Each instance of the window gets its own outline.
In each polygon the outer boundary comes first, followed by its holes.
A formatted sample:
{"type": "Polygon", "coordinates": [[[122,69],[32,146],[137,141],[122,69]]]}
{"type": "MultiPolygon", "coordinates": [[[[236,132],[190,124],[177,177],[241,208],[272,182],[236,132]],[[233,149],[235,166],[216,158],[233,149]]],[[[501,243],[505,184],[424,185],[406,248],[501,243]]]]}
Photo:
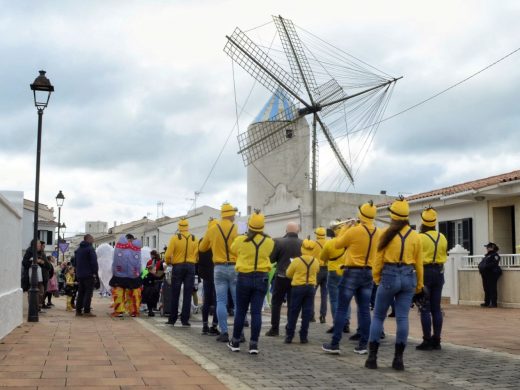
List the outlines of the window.
{"type": "Polygon", "coordinates": [[[53,243],[53,232],[51,231],[47,231],[46,234],[47,238],[46,236],[46,244],[48,245],[52,245],[53,243]]]}
{"type": "Polygon", "coordinates": [[[154,235],[152,238],[152,248],[154,248],[154,250],[157,246],[156,240],[156,236],[154,235]]]}
{"type": "Polygon", "coordinates": [[[439,231],[444,234],[448,242],[448,250],[451,250],[456,244],[460,245],[470,252],[471,256],[473,253],[472,220],[472,218],[467,218],[465,219],[456,220],[448,221],[443,221],[439,222],[439,231]]]}
{"type": "Polygon", "coordinates": [[[145,245],[149,246],[150,242],[150,238],[148,236],[146,239],[147,244],[145,245]]]}

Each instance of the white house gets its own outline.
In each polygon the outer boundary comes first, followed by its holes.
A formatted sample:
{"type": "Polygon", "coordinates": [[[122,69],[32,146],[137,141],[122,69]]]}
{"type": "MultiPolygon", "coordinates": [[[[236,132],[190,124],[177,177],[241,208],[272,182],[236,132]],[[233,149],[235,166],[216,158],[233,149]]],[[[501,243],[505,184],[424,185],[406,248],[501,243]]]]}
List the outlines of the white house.
{"type": "Polygon", "coordinates": [[[0,235],[3,241],[2,247],[0,251],[0,311],[2,318],[0,322],[0,338],[2,338],[23,321],[23,293],[20,287],[21,273],[22,245],[23,194],[23,192],[11,191],[0,191],[0,235]]]}
{"type": "MultiPolygon", "coordinates": [[[[54,209],[40,203],[38,209],[38,238],[46,243],[45,250],[46,255],[51,255],[56,248],[55,238],[55,231],[58,225],[54,216],[54,209]]],[[[29,246],[32,239],[33,239],[34,219],[34,201],[23,199],[23,225],[22,238],[23,252],[29,246]]]]}

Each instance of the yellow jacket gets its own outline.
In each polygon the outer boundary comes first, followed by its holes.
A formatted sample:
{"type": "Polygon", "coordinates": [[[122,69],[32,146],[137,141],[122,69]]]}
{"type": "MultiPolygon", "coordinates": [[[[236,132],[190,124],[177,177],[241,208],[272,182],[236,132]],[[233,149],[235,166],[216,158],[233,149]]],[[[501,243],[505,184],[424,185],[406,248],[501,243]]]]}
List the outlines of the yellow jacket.
{"type": "Polygon", "coordinates": [[[325,245],[325,244],[328,240],[325,238],[318,238],[320,239],[316,239],[313,241],[317,244],[314,249],[313,253],[313,257],[317,258],[319,261],[320,267],[323,266],[327,266],[327,261],[321,258],[320,254],[325,245]]]}
{"type": "Polygon", "coordinates": [[[168,264],[172,264],[189,263],[194,264],[198,262],[198,241],[195,236],[187,232],[184,232],[171,236],[165,255],[165,262],[168,264]]]}
{"type": "Polygon", "coordinates": [[[252,241],[245,241],[248,236],[242,235],[237,237],[234,241],[231,247],[232,252],[237,254],[236,264],[235,268],[237,272],[243,273],[260,272],[269,272],[271,269],[270,255],[274,247],[274,241],[269,237],[258,234],[256,234],[252,241]]]}
{"type": "Polygon", "coordinates": [[[312,256],[306,255],[302,255],[302,256],[294,258],[287,269],[286,274],[288,278],[292,279],[291,286],[309,285],[316,285],[317,274],[319,271],[319,261],[312,256]]]}
{"type": "MultiPolygon", "coordinates": [[[[420,292],[423,287],[423,258],[421,238],[420,238],[418,233],[413,230],[410,226],[404,226],[400,232],[401,236],[407,236],[404,240],[404,248],[402,256],[402,264],[414,265],[416,271],[417,283],[416,291],[420,292]]],[[[384,263],[399,263],[402,240],[398,233],[382,251],[378,251],[374,262],[372,268],[373,277],[376,284],[379,284],[381,279],[381,273],[384,263]]],[[[381,239],[384,234],[384,232],[381,232],[381,239]]]]}
{"type": "Polygon", "coordinates": [[[372,266],[377,253],[377,248],[379,243],[380,233],[381,229],[377,229],[372,223],[369,224],[361,223],[344,232],[342,235],[335,240],[335,245],[336,249],[347,249],[344,264],[346,266],[372,266]]]}
{"type": "Polygon", "coordinates": [[[329,272],[336,272],[341,269],[341,266],[344,265],[344,258],[346,250],[344,248],[336,249],[335,244],[337,238],[334,238],[327,241],[324,246],[320,253],[320,258],[322,261],[327,263],[329,272]]]}
{"type": "Polygon", "coordinates": [[[437,231],[433,230],[422,233],[419,234],[422,243],[423,263],[424,265],[428,264],[432,264],[435,255],[435,264],[444,264],[447,260],[447,241],[444,235],[437,231]]]}
{"type": "Polygon", "coordinates": [[[237,226],[229,220],[225,219],[222,219],[214,226],[208,230],[199,245],[199,249],[201,252],[205,252],[211,249],[212,251],[214,264],[229,262],[236,263],[236,254],[231,250],[231,246],[238,234],[237,231],[237,226]]]}

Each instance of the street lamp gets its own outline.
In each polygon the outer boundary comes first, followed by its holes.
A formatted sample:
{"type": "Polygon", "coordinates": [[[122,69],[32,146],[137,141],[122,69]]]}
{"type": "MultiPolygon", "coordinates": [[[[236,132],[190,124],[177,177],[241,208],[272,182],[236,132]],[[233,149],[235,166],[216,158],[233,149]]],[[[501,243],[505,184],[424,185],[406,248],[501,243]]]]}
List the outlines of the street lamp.
{"type": "MultiPolygon", "coordinates": [[[[65,240],[66,226],[64,222],[61,226],[61,227],[63,230],[63,240],[64,244],[66,242],[65,240]]],[[[65,262],[65,258],[64,251],[62,251],[62,262],[65,262]]],[[[58,258],[59,256],[59,249],[58,251],[58,258]]]]}
{"type": "Polygon", "coordinates": [[[61,208],[63,205],[65,198],[61,190],[60,190],[56,197],[56,202],[58,209],[58,230],[57,235],[56,250],[58,254],[57,262],[59,259],[59,250],[60,236],[60,232],[61,224],[60,226],[61,214],[61,208]]]}
{"type": "Polygon", "coordinates": [[[51,94],[55,89],[45,75],[46,71],[40,70],[39,75],[30,86],[34,96],[34,104],[37,109],[38,117],[37,149],[36,162],[36,175],[33,231],[33,260],[31,268],[31,287],[29,290],[29,299],[28,322],[38,322],[39,319],[38,314],[39,305],[38,300],[38,289],[37,270],[38,266],[37,259],[38,225],[39,197],[40,165],[41,146],[42,122],[43,111],[47,107],[51,94]]]}

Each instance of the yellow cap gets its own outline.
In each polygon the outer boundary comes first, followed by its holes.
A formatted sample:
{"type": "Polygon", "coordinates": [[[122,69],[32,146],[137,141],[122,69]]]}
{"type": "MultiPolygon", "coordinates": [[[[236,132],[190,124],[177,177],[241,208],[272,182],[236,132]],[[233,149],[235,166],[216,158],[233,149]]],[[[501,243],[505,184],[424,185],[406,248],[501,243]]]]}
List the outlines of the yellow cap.
{"type": "Polygon", "coordinates": [[[373,201],[371,199],[369,202],[365,203],[358,207],[358,218],[363,221],[368,222],[372,221],[375,218],[377,211],[376,207],[373,205],[373,201]]]}
{"type": "Polygon", "coordinates": [[[264,228],[265,218],[263,214],[261,214],[259,210],[255,210],[254,214],[249,218],[248,225],[248,229],[251,231],[260,233],[262,232],[264,228]]]}
{"type": "Polygon", "coordinates": [[[422,220],[422,224],[428,227],[435,227],[436,225],[437,217],[437,213],[434,208],[430,207],[429,207],[422,211],[421,216],[422,220]]]}
{"type": "Polygon", "coordinates": [[[391,219],[396,220],[408,220],[409,214],[409,206],[407,201],[401,196],[399,199],[395,200],[389,208],[391,219]]]}
{"type": "Polygon", "coordinates": [[[209,218],[207,228],[208,230],[217,224],[217,220],[212,217],[210,217],[210,220],[209,218]]]}
{"type": "Polygon", "coordinates": [[[317,244],[313,241],[309,239],[304,239],[301,248],[302,255],[312,255],[315,248],[317,244]]]}
{"type": "Polygon", "coordinates": [[[326,235],[326,230],[325,228],[320,226],[314,230],[315,235],[320,238],[325,237],[326,235]]]}
{"type": "Polygon", "coordinates": [[[237,209],[231,205],[232,204],[225,202],[227,203],[222,204],[221,209],[221,216],[224,217],[231,217],[236,215],[237,209]]]}
{"type": "Polygon", "coordinates": [[[184,232],[188,231],[189,227],[189,224],[187,219],[183,218],[178,222],[178,229],[180,232],[184,232]]]}

